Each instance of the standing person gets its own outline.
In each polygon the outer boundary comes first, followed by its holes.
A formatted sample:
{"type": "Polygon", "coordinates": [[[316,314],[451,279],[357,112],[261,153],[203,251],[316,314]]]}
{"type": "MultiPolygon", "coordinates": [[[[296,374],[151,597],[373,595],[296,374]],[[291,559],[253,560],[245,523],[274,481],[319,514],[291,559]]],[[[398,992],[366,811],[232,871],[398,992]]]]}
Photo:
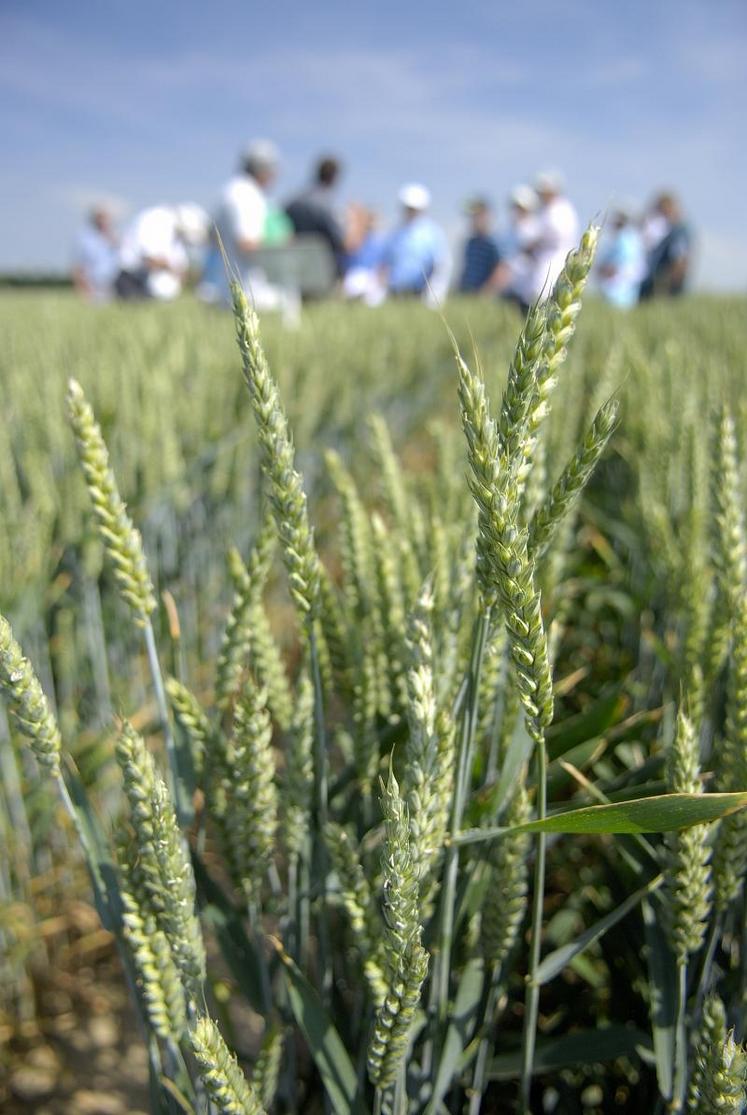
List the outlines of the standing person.
{"type": "Polygon", "coordinates": [[[75,291],[90,302],[104,302],[112,297],[114,284],[119,268],[117,241],[111,212],[102,204],[92,207],[85,225],[78,234],[73,258],[72,275],[75,291]]]}
{"type": "Polygon", "coordinates": [[[348,249],[345,261],[342,289],[344,297],[371,306],[379,305],[386,298],[386,290],[382,282],[381,269],[385,240],[378,230],[378,216],[371,208],[352,202],[347,211],[346,238],[348,249]]]}
{"type": "Polygon", "coordinates": [[[297,235],[317,234],[327,242],[334,258],[338,277],[342,274],[345,254],[345,242],[342,226],[335,209],[335,189],[341,174],[341,163],[330,155],[317,160],[310,185],[287,204],[285,211],[297,235]]]}
{"type": "Polygon", "coordinates": [[[643,216],[641,222],[641,234],[644,250],[647,256],[660,244],[669,231],[668,223],[665,217],[651,205],[643,216]]]}
{"type": "Polygon", "coordinates": [[[389,237],[384,248],[382,262],[382,278],[389,294],[398,297],[418,297],[432,305],[436,304],[447,294],[451,267],[450,255],[444,233],[428,214],[430,194],[426,187],[415,182],[401,187],[398,198],[401,209],[400,225],[389,237]]]}
{"type": "Polygon", "coordinates": [[[477,197],[470,200],[465,207],[465,212],[470,220],[470,235],[465,244],[463,266],[458,288],[461,293],[479,293],[489,289],[490,280],[502,259],[495,239],[492,233],[492,211],[489,203],[485,198],[477,197]]]}
{"type": "Polygon", "coordinates": [[[124,300],[150,299],[171,300],[180,293],[190,264],[190,250],[201,247],[207,237],[208,215],[197,205],[186,203],[178,206],[160,205],[143,210],[129,224],[123,236],[119,256],[120,270],[114,285],[117,296],[124,300]]]}
{"type": "Polygon", "coordinates": [[[680,296],[686,287],[691,261],[692,233],[686,221],[678,198],[671,192],[662,192],[657,196],[651,209],[650,218],[659,218],[663,234],[653,245],[648,254],[645,277],[640,287],[640,298],[645,301],[655,295],[680,296]]]}
{"type": "Polygon", "coordinates": [[[637,303],[641,281],[645,273],[645,256],[641,234],[636,227],[630,209],[619,205],[611,216],[609,233],[606,237],[600,252],[597,273],[599,288],[605,300],[619,308],[629,308],[637,303]]]}
{"type": "Polygon", "coordinates": [[[531,301],[541,297],[549,297],[554,284],[562,269],[567,255],[577,244],[579,236],[579,222],[574,206],[565,195],[562,177],[557,172],[545,172],[538,175],[535,182],[535,189],[540,202],[537,217],[537,238],[530,247],[533,263],[533,275],[531,283],[531,301]]]}
{"type": "Polygon", "coordinates": [[[270,287],[262,270],[253,263],[253,256],[264,243],[269,210],[268,193],[277,177],[279,158],[275,145],[267,140],[254,140],[242,154],[238,172],[229,179],[223,189],[214,218],[215,231],[204,267],[199,293],[206,301],[230,303],[229,282],[221,248],[225,251],[229,267],[235,270],[243,287],[251,292],[258,307],[274,302],[274,288],[270,287]]]}
{"type": "Polygon", "coordinates": [[[491,287],[507,300],[516,304],[523,313],[527,312],[534,298],[535,266],[532,251],[538,237],[537,211],[539,204],[537,194],[531,186],[523,184],[514,187],[509,196],[509,228],[498,243],[502,259],[491,280],[491,287]]]}

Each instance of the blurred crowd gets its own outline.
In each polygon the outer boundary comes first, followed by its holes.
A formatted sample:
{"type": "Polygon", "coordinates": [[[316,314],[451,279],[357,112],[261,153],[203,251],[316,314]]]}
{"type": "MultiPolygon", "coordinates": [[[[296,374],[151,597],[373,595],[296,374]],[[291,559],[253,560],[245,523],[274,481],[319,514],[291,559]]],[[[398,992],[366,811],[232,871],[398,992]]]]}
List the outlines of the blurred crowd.
{"type": "MultiPolygon", "coordinates": [[[[298,248],[311,249],[310,265],[325,273],[324,290],[374,307],[391,298],[417,298],[435,306],[451,291],[510,300],[523,310],[549,293],[568,252],[577,244],[581,227],[560,174],[546,171],[510,190],[501,224],[489,199],[475,196],[466,204],[467,236],[455,254],[442,227],[430,216],[431,196],[425,184],[409,182],[398,193],[399,218],[394,228],[384,232],[377,212],[356,202],[340,211],[336,196],[343,169],[337,157],[325,156],[316,161],[307,184],[282,205],[273,200],[279,167],[279,154],[271,141],[256,140],[241,154],[236,172],[226,182],[211,214],[193,203],[151,206],[136,214],[119,234],[107,206],[95,206],[79,235],[72,274],[78,291],[91,301],[173,299],[191,277],[196,279],[196,292],[203,300],[220,305],[229,302],[229,276],[239,280],[260,309],[283,309],[300,295],[291,278],[282,281],[269,263],[280,248],[289,259],[298,248]]],[[[614,306],[626,308],[653,296],[678,296],[686,287],[692,256],[692,235],[676,195],[661,191],[641,214],[628,205],[616,205],[608,215],[595,275],[600,295],[614,306]]]]}

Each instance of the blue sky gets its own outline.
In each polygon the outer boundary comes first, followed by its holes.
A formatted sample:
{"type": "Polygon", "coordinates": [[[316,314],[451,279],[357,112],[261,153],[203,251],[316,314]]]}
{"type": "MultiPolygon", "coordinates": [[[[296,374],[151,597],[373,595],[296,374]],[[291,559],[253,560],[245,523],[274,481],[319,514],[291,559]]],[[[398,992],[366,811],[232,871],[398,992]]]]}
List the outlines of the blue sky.
{"type": "Polygon", "coordinates": [[[673,186],[681,193],[698,234],[700,283],[747,289],[747,4],[742,0],[630,0],[626,3],[538,0],[391,3],[329,3],[142,0],[0,0],[0,267],[64,266],[82,210],[99,195],[120,198],[131,210],[160,201],[197,200],[210,209],[243,144],[256,135],[277,141],[284,159],[277,194],[285,197],[303,181],[310,160],[321,150],[339,151],[348,166],[340,196],[368,201],[392,217],[397,186],[405,179],[423,179],[433,190],[435,213],[453,235],[459,227],[459,205],[470,192],[488,192],[500,206],[509,188],[545,166],[562,168],[583,220],[602,212],[617,196],[642,201],[657,187],[673,186]]]}

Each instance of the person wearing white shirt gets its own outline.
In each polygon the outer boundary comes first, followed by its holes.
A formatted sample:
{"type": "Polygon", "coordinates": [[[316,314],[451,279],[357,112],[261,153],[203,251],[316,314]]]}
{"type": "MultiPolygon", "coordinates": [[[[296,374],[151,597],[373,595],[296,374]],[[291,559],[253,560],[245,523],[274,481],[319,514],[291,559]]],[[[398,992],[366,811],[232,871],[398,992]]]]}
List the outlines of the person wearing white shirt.
{"type": "Polygon", "coordinates": [[[655,250],[664,239],[669,231],[669,223],[664,215],[653,206],[642,218],[641,227],[641,235],[644,247],[647,254],[655,250]]]}
{"type": "Polygon", "coordinates": [[[223,256],[243,287],[252,294],[255,305],[270,309],[275,304],[277,292],[267,281],[263,272],[253,261],[253,257],[264,241],[268,208],[267,193],[277,176],[279,157],[274,144],[267,140],[255,140],[241,155],[239,172],[233,175],[224,186],[214,217],[215,232],[204,268],[198,292],[206,302],[230,303],[229,278],[223,256]]]}
{"type": "Polygon", "coordinates": [[[563,182],[559,174],[546,172],[539,175],[535,182],[535,189],[540,201],[540,206],[537,215],[537,238],[531,248],[533,264],[530,286],[531,300],[549,297],[569,252],[577,246],[579,235],[579,223],[575,208],[563,192],[563,182]]]}
{"type": "Polygon", "coordinates": [[[536,216],[539,202],[535,189],[528,185],[522,184],[514,187],[509,196],[509,228],[498,241],[502,259],[491,278],[490,287],[504,299],[517,305],[523,313],[527,312],[534,298],[535,265],[532,250],[538,238],[539,230],[536,216]]]}
{"type": "Polygon", "coordinates": [[[171,300],[180,293],[190,263],[189,250],[204,243],[207,231],[207,216],[200,207],[190,203],[176,206],[160,205],[145,209],[135,217],[125,231],[120,248],[120,271],[115,284],[116,293],[124,300],[148,299],[171,300]]]}

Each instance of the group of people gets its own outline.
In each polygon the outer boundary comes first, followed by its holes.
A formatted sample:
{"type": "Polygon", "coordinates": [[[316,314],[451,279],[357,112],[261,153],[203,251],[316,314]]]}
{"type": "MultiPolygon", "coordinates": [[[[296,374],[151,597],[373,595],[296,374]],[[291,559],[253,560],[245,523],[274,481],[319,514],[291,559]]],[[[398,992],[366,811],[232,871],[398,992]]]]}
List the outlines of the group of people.
{"type": "MultiPolygon", "coordinates": [[[[260,309],[282,308],[289,291],[265,273],[263,251],[313,237],[328,255],[334,288],[345,298],[376,306],[388,298],[418,298],[437,305],[451,288],[454,268],[446,234],[430,215],[431,195],[424,185],[410,181],[398,193],[399,219],[393,231],[382,233],[375,211],[354,203],[341,215],[335,198],[342,165],[329,155],[317,160],[308,185],[281,207],[271,200],[280,162],[274,144],[259,139],[242,152],[236,173],[226,182],[211,216],[196,204],[157,205],[137,213],[118,238],[106,207],[95,207],[79,237],[73,266],[74,285],[90,300],[170,299],[179,294],[190,273],[197,276],[196,293],[206,301],[225,305],[229,300],[229,277],[238,278],[260,309]]],[[[549,292],[580,232],[578,217],[558,174],[542,173],[533,184],[514,187],[508,199],[508,227],[499,235],[494,234],[492,205],[484,198],[473,198],[466,207],[470,228],[455,286],[462,294],[487,294],[512,301],[524,310],[549,292]]],[[[657,294],[679,294],[686,286],[692,239],[675,196],[661,193],[639,222],[629,208],[619,206],[612,212],[597,269],[598,290],[613,305],[625,307],[657,294]]]]}
{"type": "MultiPolygon", "coordinates": [[[[579,225],[575,209],[563,192],[562,180],[555,174],[540,174],[533,185],[518,185],[509,195],[509,229],[503,237],[493,236],[491,207],[485,199],[476,198],[466,206],[472,228],[464,250],[464,262],[458,289],[464,293],[494,293],[516,302],[524,311],[551,289],[567,254],[579,241],[579,225]]],[[[623,309],[656,295],[677,296],[684,291],[691,261],[691,234],[676,196],[669,192],[656,195],[647,211],[637,218],[632,207],[619,205],[611,211],[597,264],[596,277],[598,290],[606,301],[623,309]]]]}

